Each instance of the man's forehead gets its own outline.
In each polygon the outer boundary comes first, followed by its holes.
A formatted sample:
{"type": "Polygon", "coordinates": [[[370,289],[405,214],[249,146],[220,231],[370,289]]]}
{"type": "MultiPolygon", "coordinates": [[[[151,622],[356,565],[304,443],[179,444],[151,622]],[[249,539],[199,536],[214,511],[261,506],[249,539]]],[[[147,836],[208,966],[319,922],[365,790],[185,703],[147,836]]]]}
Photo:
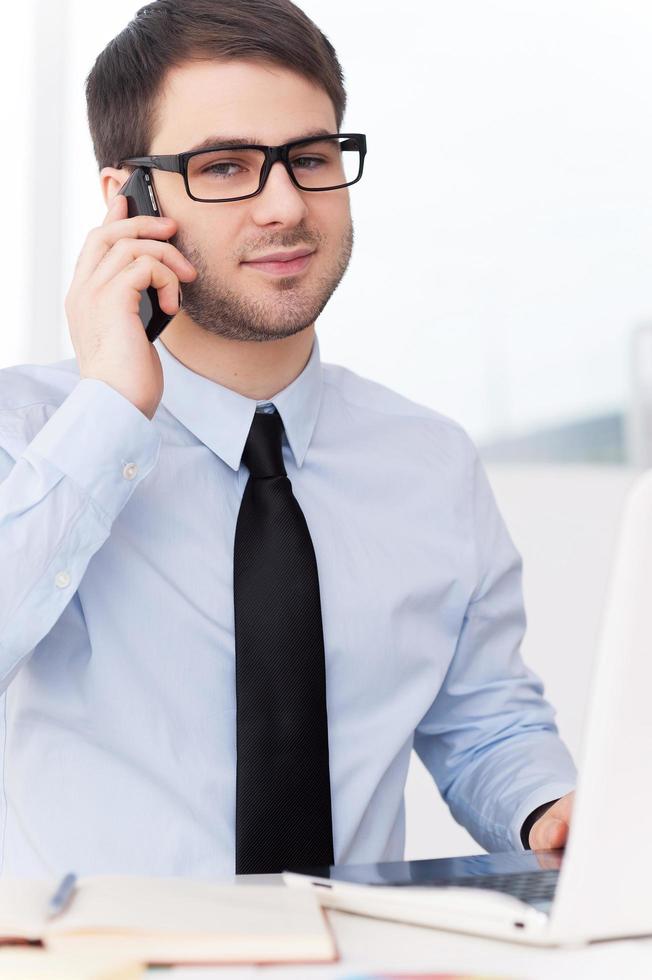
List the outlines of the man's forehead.
{"type": "Polygon", "coordinates": [[[259,109],[258,116],[262,116],[262,110],[278,115],[288,112],[305,111],[320,105],[332,106],[331,100],[322,86],[295,71],[279,66],[238,59],[189,62],[169,69],[161,87],[159,106],[162,112],[194,111],[219,112],[226,115],[241,115],[243,111],[259,109]]]}
{"type": "Polygon", "coordinates": [[[158,131],[156,152],[179,152],[219,142],[281,143],[318,134],[323,135],[337,131],[334,109],[328,93],[310,80],[278,66],[240,60],[222,61],[213,60],[189,63],[169,69],[157,107],[158,131]],[[174,142],[174,148],[160,145],[162,140],[166,144],[174,142]]]}

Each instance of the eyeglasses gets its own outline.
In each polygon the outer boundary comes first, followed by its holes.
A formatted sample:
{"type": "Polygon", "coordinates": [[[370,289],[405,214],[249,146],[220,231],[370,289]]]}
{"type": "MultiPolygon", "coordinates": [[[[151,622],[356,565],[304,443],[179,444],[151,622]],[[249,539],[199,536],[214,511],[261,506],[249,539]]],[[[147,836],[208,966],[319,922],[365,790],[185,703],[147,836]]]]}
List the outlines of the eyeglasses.
{"type": "Polygon", "coordinates": [[[321,191],[334,190],[354,184],[361,178],[366,154],[366,135],[345,133],[327,135],[315,138],[297,140],[278,146],[268,146],[253,144],[221,145],[174,155],[159,155],[129,158],[121,161],[118,166],[125,164],[183,174],[186,192],[191,199],[202,202],[221,202],[241,200],[255,196],[262,191],[273,165],[278,161],[282,162],[294,186],[305,191],[321,191]]]}

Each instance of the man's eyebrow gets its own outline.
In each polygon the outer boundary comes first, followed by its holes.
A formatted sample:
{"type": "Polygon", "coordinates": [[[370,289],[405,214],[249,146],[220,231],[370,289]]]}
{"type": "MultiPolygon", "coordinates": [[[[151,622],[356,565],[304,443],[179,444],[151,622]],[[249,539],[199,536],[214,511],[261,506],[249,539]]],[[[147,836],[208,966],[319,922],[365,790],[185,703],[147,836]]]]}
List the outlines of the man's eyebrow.
{"type": "MultiPolygon", "coordinates": [[[[212,135],[191,147],[187,152],[191,152],[217,146],[231,147],[245,145],[263,144],[262,140],[255,137],[225,137],[217,135],[212,135]]],[[[329,130],[323,128],[310,131],[292,138],[289,142],[297,140],[309,139],[328,135],[332,135],[329,130]]]]}

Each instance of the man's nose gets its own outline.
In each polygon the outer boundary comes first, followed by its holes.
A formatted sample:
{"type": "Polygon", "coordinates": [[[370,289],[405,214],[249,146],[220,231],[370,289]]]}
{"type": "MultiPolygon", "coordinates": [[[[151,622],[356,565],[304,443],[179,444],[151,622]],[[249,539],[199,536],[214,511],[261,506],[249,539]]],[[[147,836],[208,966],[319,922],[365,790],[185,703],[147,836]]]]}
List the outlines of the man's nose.
{"type": "Polygon", "coordinates": [[[275,161],[269,173],[263,190],[252,200],[259,220],[271,221],[276,220],[298,220],[306,214],[307,206],[303,193],[292,181],[282,161],[275,161]]]}

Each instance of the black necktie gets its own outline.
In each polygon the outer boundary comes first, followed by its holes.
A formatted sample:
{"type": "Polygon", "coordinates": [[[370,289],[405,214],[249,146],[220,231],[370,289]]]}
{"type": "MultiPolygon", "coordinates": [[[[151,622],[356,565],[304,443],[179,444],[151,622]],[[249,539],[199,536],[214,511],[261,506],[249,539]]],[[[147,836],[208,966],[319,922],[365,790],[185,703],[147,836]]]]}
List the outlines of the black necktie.
{"type": "Polygon", "coordinates": [[[333,864],[333,854],[324,651],[317,565],[311,537],[284,466],[282,454],[283,424],[279,413],[255,413],[242,458],[250,472],[237,519],[234,548],[234,581],[237,729],[236,824],[236,873],[273,873],[295,868],[333,864]]]}

